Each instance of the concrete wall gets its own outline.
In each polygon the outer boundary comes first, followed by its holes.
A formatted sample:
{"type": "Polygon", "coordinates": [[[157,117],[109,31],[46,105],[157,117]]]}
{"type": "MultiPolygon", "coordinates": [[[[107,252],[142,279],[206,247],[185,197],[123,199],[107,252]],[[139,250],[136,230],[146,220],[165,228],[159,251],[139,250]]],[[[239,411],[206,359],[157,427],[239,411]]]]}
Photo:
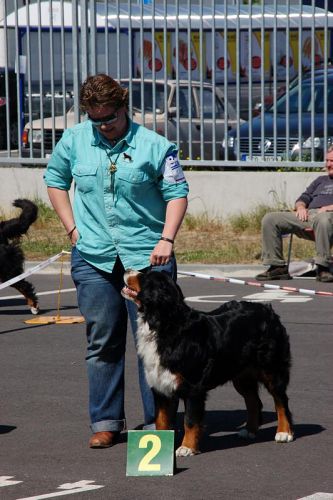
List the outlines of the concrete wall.
{"type": "Polygon", "coordinates": [[[302,172],[226,172],[185,172],[190,186],[189,205],[189,211],[194,214],[206,212],[211,216],[224,217],[248,211],[260,204],[276,206],[277,202],[283,202],[293,206],[296,199],[315,178],[321,175],[317,172],[306,173],[302,172]]]}
{"type": "MultiPolygon", "coordinates": [[[[214,172],[185,172],[190,186],[189,205],[189,212],[194,215],[201,214],[205,212],[211,217],[220,217],[225,218],[232,215],[248,211],[260,204],[276,205],[275,200],[293,205],[294,201],[310,182],[320,174],[316,172],[307,173],[301,172],[214,172]]],[[[16,198],[25,197],[32,199],[39,198],[49,203],[43,179],[44,168],[6,167],[0,167],[0,209],[6,213],[10,210],[12,201],[16,198]]]]}

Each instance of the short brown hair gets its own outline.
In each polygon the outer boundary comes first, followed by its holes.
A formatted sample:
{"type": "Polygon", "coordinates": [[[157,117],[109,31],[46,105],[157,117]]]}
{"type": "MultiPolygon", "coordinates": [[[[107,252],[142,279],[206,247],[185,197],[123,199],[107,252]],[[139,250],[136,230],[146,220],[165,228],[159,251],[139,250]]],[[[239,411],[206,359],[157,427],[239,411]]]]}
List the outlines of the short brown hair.
{"type": "Polygon", "coordinates": [[[116,109],[124,106],[128,107],[128,89],[123,88],[119,83],[109,76],[105,74],[96,74],[88,77],[82,85],[80,92],[80,106],[83,111],[85,111],[89,108],[113,104],[116,109]]]}

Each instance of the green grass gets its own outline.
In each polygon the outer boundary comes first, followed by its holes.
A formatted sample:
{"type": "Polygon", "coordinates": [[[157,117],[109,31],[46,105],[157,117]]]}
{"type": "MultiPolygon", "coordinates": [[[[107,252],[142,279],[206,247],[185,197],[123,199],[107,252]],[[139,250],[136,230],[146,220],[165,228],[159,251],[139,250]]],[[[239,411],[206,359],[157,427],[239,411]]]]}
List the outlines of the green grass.
{"type": "Polygon", "coordinates": [[[250,231],[254,233],[259,233],[261,229],[261,221],[265,214],[274,210],[271,206],[265,205],[259,205],[248,213],[240,213],[229,218],[229,222],[232,229],[236,234],[243,233],[247,231],[250,231]]]}

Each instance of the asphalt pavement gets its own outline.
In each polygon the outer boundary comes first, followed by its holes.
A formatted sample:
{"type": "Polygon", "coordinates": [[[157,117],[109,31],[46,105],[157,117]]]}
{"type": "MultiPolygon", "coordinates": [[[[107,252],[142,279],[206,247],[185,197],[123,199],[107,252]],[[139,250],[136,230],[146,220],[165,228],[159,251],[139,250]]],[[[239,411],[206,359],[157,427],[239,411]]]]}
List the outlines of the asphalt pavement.
{"type": "MultiPolygon", "coordinates": [[[[212,309],[222,302],[232,299],[270,301],[289,332],[293,359],[292,375],[288,393],[295,424],[296,441],[286,444],[275,444],[276,417],[271,397],[263,389],[264,423],[255,441],[249,443],[238,440],[237,430],[245,421],[245,410],[243,401],[230,384],[211,391],[207,403],[206,426],[201,455],[177,458],[174,475],[166,477],[126,477],[127,433],[122,434],[120,443],[110,449],[94,450],[87,448],[90,435],[87,406],[87,386],[85,366],[85,324],[62,324],[32,325],[24,322],[32,317],[22,298],[11,287],[0,290],[0,395],[0,500],[58,498],[71,494],[73,499],[167,499],[187,500],[212,499],[261,499],[333,499],[333,434],[332,389],[333,322],[332,305],[333,297],[260,287],[244,284],[207,280],[179,275],[179,282],[190,306],[204,310],[212,309]]],[[[73,283],[66,270],[59,295],[59,274],[57,270],[33,275],[29,278],[34,284],[40,297],[41,317],[57,315],[64,317],[79,315],[73,283]]],[[[143,422],[137,379],[136,357],[130,330],[127,341],[126,378],[126,413],[128,429],[135,429],[143,422]]],[[[180,271],[198,272],[213,276],[251,277],[263,267],[240,266],[231,268],[224,266],[180,266],[180,271]]],[[[302,278],[274,283],[279,285],[311,290],[333,292],[333,286],[302,278]]],[[[183,405],[179,409],[175,440],[178,445],[182,434],[183,405]]]]}

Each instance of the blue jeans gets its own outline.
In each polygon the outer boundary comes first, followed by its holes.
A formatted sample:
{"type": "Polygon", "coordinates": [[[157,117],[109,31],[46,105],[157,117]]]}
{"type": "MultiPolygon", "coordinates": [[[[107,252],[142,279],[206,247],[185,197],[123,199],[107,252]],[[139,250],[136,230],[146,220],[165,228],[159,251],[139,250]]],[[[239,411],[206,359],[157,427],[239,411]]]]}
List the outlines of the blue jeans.
{"type": "MultiPolygon", "coordinates": [[[[127,322],[129,317],[134,338],[136,343],[137,319],[137,307],[133,302],[125,300],[120,293],[123,286],[124,268],[118,256],[112,274],[102,271],[87,263],[80,255],[74,246],[72,250],[71,268],[72,278],[76,286],[79,308],[86,321],[87,347],[87,353],[86,357],[89,386],[89,408],[92,432],[109,431],[120,431],[126,428],[126,423],[124,409],[124,374],[127,322]]],[[[154,427],[155,417],[155,408],[153,394],[146,381],[142,361],[139,357],[138,361],[139,381],[144,413],[144,428],[154,427]]],[[[166,270],[175,280],[177,275],[176,261],[174,257],[166,265],[147,268],[158,271],[166,270]]]]}

